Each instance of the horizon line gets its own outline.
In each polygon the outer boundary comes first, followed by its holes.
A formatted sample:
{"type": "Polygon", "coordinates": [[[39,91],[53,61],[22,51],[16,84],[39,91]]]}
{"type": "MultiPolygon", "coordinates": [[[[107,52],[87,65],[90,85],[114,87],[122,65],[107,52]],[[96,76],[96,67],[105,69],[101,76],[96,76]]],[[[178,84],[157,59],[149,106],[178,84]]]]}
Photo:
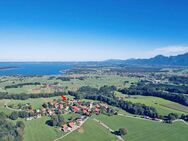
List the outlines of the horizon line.
{"type": "Polygon", "coordinates": [[[148,58],[147,57],[143,58],[129,58],[125,59],[115,58],[117,59],[112,58],[100,60],[71,60],[73,61],[69,60],[65,61],[67,60],[0,60],[0,63],[43,63],[47,62],[45,63],[51,63],[49,62],[54,63],[52,62],[57,63],[71,63],[69,62],[73,63],[86,62],[102,62],[111,60],[115,60],[124,61],[134,59],[149,59],[153,58],[157,56],[171,57],[176,56],[187,54],[188,52],[184,53],[175,55],[169,55],[171,56],[165,55],[156,55],[152,57],[148,57],[148,58]]]}

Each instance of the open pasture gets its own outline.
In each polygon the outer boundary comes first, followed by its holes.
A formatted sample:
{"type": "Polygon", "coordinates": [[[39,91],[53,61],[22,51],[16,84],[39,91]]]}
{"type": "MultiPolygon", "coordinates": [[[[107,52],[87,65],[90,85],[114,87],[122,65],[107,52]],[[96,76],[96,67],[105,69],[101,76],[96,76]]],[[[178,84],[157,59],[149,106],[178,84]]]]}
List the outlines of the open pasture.
{"type": "Polygon", "coordinates": [[[188,113],[188,107],[171,101],[156,97],[148,96],[141,96],[137,95],[133,96],[133,95],[130,96],[122,94],[123,93],[115,92],[116,96],[121,97],[125,100],[128,101],[130,101],[134,103],[142,103],[148,106],[151,106],[156,108],[159,113],[159,114],[163,115],[167,115],[169,113],[175,113],[179,114],[179,115],[188,113]]]}

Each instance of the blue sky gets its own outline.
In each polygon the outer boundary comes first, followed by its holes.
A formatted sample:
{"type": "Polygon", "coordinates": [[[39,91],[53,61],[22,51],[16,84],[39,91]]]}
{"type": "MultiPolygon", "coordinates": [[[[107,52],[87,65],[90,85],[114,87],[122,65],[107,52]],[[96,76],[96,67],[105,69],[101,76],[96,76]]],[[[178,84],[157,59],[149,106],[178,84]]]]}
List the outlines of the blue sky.
{"type": "Polygon", "coordinates": [[[169,55],[173,55],[188,52],[188,1],[186,0],[103,0],[21,0],[0,0],[0,61],[75,61],[98,60],[113,59],[142,58],[151,57],[158,54],[169,55]]]}

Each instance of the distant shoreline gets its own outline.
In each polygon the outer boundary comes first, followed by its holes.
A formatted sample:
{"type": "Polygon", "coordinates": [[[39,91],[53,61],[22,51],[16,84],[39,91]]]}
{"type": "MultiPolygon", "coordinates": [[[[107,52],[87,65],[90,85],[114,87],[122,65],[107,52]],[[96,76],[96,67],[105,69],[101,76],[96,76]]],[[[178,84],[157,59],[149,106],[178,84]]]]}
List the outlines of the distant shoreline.
{"type": "Polygon", "coordinates": [[[14,66],[11,66],[7,67],[0,67],[0,71],[3,70],[10,70],[19,68],[14,66]]]}

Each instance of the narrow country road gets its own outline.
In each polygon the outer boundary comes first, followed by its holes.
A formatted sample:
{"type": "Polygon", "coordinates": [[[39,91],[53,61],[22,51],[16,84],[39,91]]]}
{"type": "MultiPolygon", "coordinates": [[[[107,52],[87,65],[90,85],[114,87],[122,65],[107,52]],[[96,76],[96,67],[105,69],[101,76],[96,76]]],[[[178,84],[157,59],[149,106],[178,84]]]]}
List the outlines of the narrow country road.
{"type": "MultiPolygon", "coordinates": [[[[138,117],[131,116],[127,115],[119,114],[117,115],[122,116],[132,118],[136,118],[142,120],[147,120],[155,122],[164,122],[162,121],[155,121],[148,119],[146,119],[138,117]]],[[[181,119],[177,119],[177,120],[172,121],[175,122],[182,122],[187,125],[188,125],[188,122],[185,121],[181,119]]]]}
{"type": "Polygon", "coordinates": [[[4,105],[4,107],[10,110],[15,111],[21,111],[21,109],[16,109],[8,107],[8,103],[11,101],[7,101],[4,105]]]}
{"type": "MultiPolygon", "coordinates": [[[[102,122],[94,118],[93,120],[94,120],[104,127],[105,128],[111,132],[113,132],[115,131],[108,126],[102,122]]],[[[124,141],[124,139],[120,136],[116,135],[116,136],[119,140],[124,141]]]]}
{"type": "Polygon", "coordinates": [[[177,120],[172,121],[175,122],[182,122],[187,125],[188,125],[188,122],[185,121],[181,119],[177,119],[177,120]]]}

